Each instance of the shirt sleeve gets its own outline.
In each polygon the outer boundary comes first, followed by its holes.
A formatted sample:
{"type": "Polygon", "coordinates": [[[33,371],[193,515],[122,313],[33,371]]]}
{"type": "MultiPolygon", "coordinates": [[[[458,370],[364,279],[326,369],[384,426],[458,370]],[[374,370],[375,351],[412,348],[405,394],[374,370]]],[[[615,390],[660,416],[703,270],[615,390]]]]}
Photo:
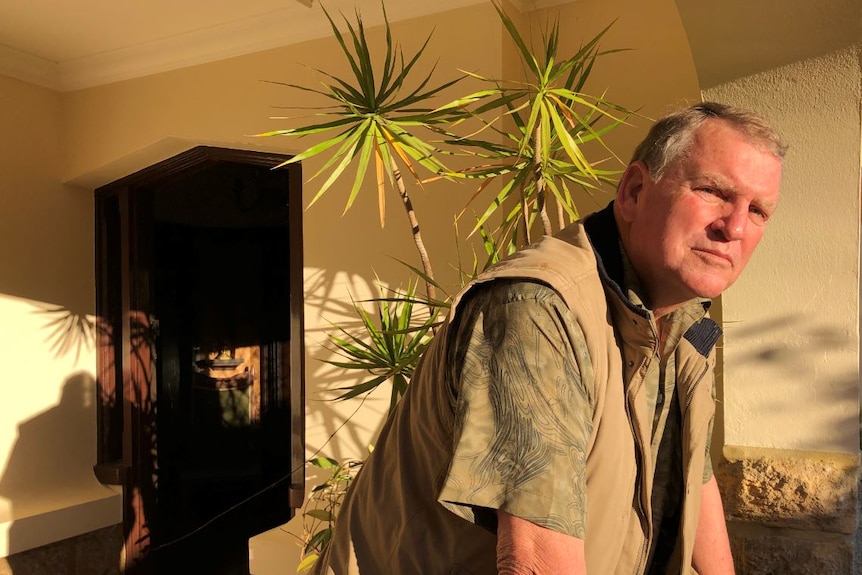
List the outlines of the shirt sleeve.
{"type": "Polygon", "coordinates": [[[496,280],[466,301],[452,346],[453,386],[457,393],[453,456],[438,499],[451,510],[476,522],[476,508],[501,510],[553,530],[581,538],[585,537],[586,482],[586,450],[592,431],[594,401],[592,368],[582,332],[558,294],[546,285],[520,281],[496,280]]]}

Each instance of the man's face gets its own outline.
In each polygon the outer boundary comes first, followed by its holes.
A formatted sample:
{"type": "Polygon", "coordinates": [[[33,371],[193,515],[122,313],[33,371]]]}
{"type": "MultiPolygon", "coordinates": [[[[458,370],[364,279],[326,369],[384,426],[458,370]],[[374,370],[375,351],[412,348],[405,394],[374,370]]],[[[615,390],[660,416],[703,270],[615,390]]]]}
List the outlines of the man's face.
{"type": "Polygon", "coordinates": [[[629,167],[623,179],[618,197],[620,216],[630,225],[626,249],[653,309],[672,308],[694,297],[716,297],[736,280],[752,255],[778,202],[782,163],[776,156],[751,143],[730,125],[720,120],[707,120],[694,134],[687,154],[672,163],[657,183],[649,179],[646,167],[640,161],[629,167]]]}

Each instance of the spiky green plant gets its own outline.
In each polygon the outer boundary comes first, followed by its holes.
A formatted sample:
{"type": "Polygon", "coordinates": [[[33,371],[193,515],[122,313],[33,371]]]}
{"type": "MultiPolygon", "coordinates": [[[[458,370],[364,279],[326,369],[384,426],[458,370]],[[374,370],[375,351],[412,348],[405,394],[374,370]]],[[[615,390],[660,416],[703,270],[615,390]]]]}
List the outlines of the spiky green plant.
{"type": "MultiPolygon", "coordinates": [[[[442,91],[458,82],[460,77],[429,88],[434,69],[409,88],[407,82],[430,40],[430,35],[412,57],[406,60],[400,45],[394,44],[384,5],[383,11],[386,49],[379,75],[375,75],[371,52],[360,13],[356,11],[356,27],[344,16],[349,35],[349,44],[327,11],[323,10],[352,72],[353,78],[342,79],[322,70],[316,71],[326,78],[320,89],[279,82],[275,83],[314,93],[329,101],[329,105],[315,108],[325,120],[302,127],[266,132],[260,136],[288,136],[299,137],[323,133],[338,133],[293,157],[282,165],[299,162],[326,152],[331,154],[313,179],[328,171],[329,175],[310,202],[314,204],[344,173],[348,166],[355,163],[356,173],[344,210],[349,210],[361,189],[373,157],[375,168],[380,224],[385,225],[386,181],[396,189],[406,212],[414,241],[426,277],[433,279],[434,275],[429,255],[422,239],[419,223],[401,172],[401,166],[405,167],[420,185],[419,165],[435,174],[447,172],[445,165],[438,158],[439,149],[419,136],[423,130],[451,121],[460,111],[452,109],[437,112],[425,103],[442,91]]],[[[428,300],[436,299],[435,285],[431,280],[426,284],[428,300]]]]}
{"type": "Polygon", "coordinates": [[[499,228],[490,234],[485,231],[483,238],[493,261],[530,241],[530,231],[536,219],[540,219],[545,235],[555,231],[547,210],[549,191],[557,206],[557,230],[580,217],[569,186],[593,190],[603,183],[610,183],[619,170],[600,169],[598,162],[591,162],[584,154],[583,147],[592,141],[609,151],[601,137],[624,122],[629,111],[600,97],[591,96],[582,92],[597,57],[617,51],[599,51],[599,42],[609,27],[590,40],[573,57],[561,58],[559,54],[559,21],[555,20],[544,34],[542,51],[537,55],[529,48],[513,22],[498,4],[493,3],[522,60],[528,79],[524,81],[497,80],[474,74],[468,75],[495,86],[460,98],[440,108],[440,112],[458,110],[456,125],[464,118],[467,111],[483,125],[474,133],[491,132],[499,137],[496,141],[451,135],[448,143],[470,150],[481,162],[451,175],[484,180],[471,201],[495,178],[502,176],[507,178],[500,191],[477,219],[473,232],[483,229],[491,216],[501,210],[506,210],[499,228]],[[508,120],[514,127],[512,131],[506,131],[501,120],[508,120]],[[502,112],[489,120],[484,116],[493,111],[502,112]]]}
{"type": "Polygon", "coordinates": [[[349,487],[362,465],[361,461],[352,460],[341,462],[328,457],[319,456],[310,459],[308,463],[328,473],[328,477],[312,489],[311,496],[304,504],[302,514],[305,521],[303,527],[303,557],[296,569],[297,574],[309,570],[329,545],[332,535],[337,512],[349,487]]]}
{"type": "Polygon", "coordinates": [[[353,398],[371,391],[387,381],[391,382],[389,411],[393,411],[399,399],[405,392],[419,358],[427,345],[437,320],[436,312],[417,320],[414,312],[417,304],[425,303],[416,298],[415,284],[409,283],[405,292],[388,295],[384,292],[382,297],[372,300],[376,316],[366,310],[361,303],[354,306],[362,324],[361,331],[352,332],[337,326],[338,333],[329,335],[333,350],[342,359],[326,360],[333,366],[352,371],[359,370],[371,374],[372,378],[359,384],[338,388],[342,393],[336,399],[343,400],[353,398]]]}
{"type": "Polygon", "coordinates": [[[358,335],[343,331],[329,339],[344,361],[329,362],[344,369],[365,370],[373,378],[342,390],[339,400],[358,397],[390,379],[393,384],[392,406],[405,390],[413,368],[436,325],[436,311],[448,304],[437,296],[438,285],[399,166],[406,168],[421,185],[419,166],[439,176],[483,180],[472,200],[496,177],[506,177],[500,191],[478,217],[473,232],[480,232],[487,259],[482,266],[475,257],[471,271],[461,270],[464,280],[529,242],[534,221],[541,220],[545,234],[554,231],[547,208],[549,193],[557,205],[557,228],[579,217],[570,187],[576,186],[591,190],[612,179],[614,172],[587,158],[582,148],[590,143],[604,146],[603,135],[624,122],[628,112],[619,106],[582,92],[598,56],[614,51],[600,51],[598,45],[607,28],[570,57],[559,56],[559,21],[554,21],[544,33],[542,50],[536,56],[499,3],[493,4],[522,59],[528,79],[523,81],[495,80],[471,73],[465,74],[494,85],[433,109],[427,103],[462,78],[429,87],[434,69],[414,80],[417,63],[429,45],[430,35],[413,55],[407,59],[394,41],[384,7],[385,54],[376,69],[361,16],[357,11],[355,26],[345,17],[347,34],[342,33],[329,13],[323,10],[352,73],[345,79],[319,69],[322,88],[314,89],[295,84],[278,83],[321,96],[329,104],[314,108],[323,121],[260,135],[297,137],[335,133],[284,163],[296,163],[321,154],[329,156],[313,177],[329,174],[311,201],[313,205],[352,164],[357,168],[344,210],[349,210],[362,187],[374,157],[380,224],[384,224],[386,182],[394,186],[403,202],[423,269],[408,266],[427,286],[425,299],[417,296],[413,285],[407,293],[376,299],[377,325],[363,306],[356,306],[363,330],[358,335]],[[440,152],[452,153],[453,148],[469,150],[480,161],[472,167],[453,173],[439,159],[440,152]],[[478,119],[481,129],[466,138],[453,133],[469,119],[478,119]],[[414,305],[426,304],[430,311],[426,320],[415,321],[414,305]],[[416,134],[438,133],[444,139],[434,144],[416,134]],[[490,217],[504,210],[499,227],[490,227],[490,217]],[[477,132],[497,135],[497,141],[479,139],[477,132]],[[505,132],[504,120],[515,128],[505,132]]]}
{"type": "MultiPolygon", "coordinates": [[[[471,270],[460,270],[464,281],[529,241],[534,221],[541,220],[545,233],[551,233],[553,226],[548,211],[548,195],[556,202],[558,228],[579,216],[571,191],[573,186],[591,190],[610,180],[616,172],[587,159],[583,146],[603,143],[603,135],[624,122],[628,112],[600,97],[590,96],[582,92],[597,57],[610,52],[597,49],[603,31],[570,58],[559,58],[559,22],[548,27],[540,54],[536,57],[499,4],[493,4],[523,59],[529,81],[495,80],[471,73],[429,88],[432,72],[415,80],[417,62],[428,46],[430,37],[407,60],[394,42],[384,8],[385,54],[376,74],[361,17],[357,11],[355,26],[345,18],[348,34],[342,34],[328,12],[324,12],[351,70],[351,77],[340,78],[320,69],[322,89],[313,89],[294,84],[282,84],[318,95],[329,104],[315,109],[323,120],[301,127],[268,132],[262,135],[300,137],[325,134],[330,136],[287,161],[292,164],[322,154],[328,157],[313,178],[328,174],[310,203],[318,201],[351,165],[357,170],[343,211],[349,210],[361,189],[374,158],[380,225],[384,225],[387,183],[399,193],[423,268],[408,267],[427,284],[426,298],[418,297],[412,281],[404,293],[386,294],[373,300],[374,312],[355,304],[361,327],[356,331],[338,327],[328,338],[338,359],[327,361],[334,366],[371,375],[360,383],[339,388],[338,399],[344,400],[365,395],[387,381],[391,382],[390,411],[406,390],[418,361],[433,335],[438,312],[449,304],[436,296],[438,287],[401,170],[406,169],[421,186],[420,168],[432,172],[432,179],[444,177],[482,180],[471,202],[497,177],[505,178],[501,190],[484,210],[480,208],[473,232],[480,233],[487,256],[483,266],[474,255],[471,270]],[[494,87],[467,95],[441,107],[433,108],[428,103],[465,76],[491,83],[494,87]],[[449,170],[439,158],[457,150],[469,150],[478,161],[473,167],[456,172],[449,170]],[[478,119],[481,127],[464,138],[468,119],[478,119]],[[491,226],[491,216],[502,212],[499,227],[491,226]],[[424,139],[429,132],[438,134],[439,143],[424,139]],[[482,133],[492,133],[496,140],[482,140],[482,133]],[[430,313],[417,313],[417,306],[430,313]]],[[[326,499],[323,510],[308,516],[323,523],[312,532],[303,566],[308,567],[326,546],[340,498],[326,499]]],[[[347,480],[342,467],[328,459],[336,482],[319,490],[328,497],[338,493],[347,480]]]]}

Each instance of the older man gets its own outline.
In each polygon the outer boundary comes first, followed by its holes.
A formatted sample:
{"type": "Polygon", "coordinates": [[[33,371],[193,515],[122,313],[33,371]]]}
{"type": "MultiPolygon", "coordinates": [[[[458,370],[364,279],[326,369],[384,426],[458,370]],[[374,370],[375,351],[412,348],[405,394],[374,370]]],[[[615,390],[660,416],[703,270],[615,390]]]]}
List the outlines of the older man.
{"type": "Polygon", "coordinates": [[[447,323],[426,351],[408,392],[382,432],[375,449],[345,500],[330,548],[316,567],[320,574],[627,574],[734,573],[720,497],[708,455],[714,410],[714,347],[721,329],[706,316],[710,301],[735,281],[753,253],[778,202],[784,148],[775,132],[757,115],[720,104],[704,102],[660,120],[637,149],[620,182],[615,201],[605,209],[519,253],[480,276],[455,299],[447,323]]]}

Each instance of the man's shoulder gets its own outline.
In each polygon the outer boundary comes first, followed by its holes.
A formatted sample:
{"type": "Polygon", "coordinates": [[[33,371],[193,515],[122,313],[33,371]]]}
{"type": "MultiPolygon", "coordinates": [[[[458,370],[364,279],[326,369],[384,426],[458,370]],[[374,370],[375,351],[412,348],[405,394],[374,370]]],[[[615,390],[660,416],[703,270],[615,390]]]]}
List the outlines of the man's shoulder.
{"type": "Polygon", "coordinates": [[[582,274],[596,272],[596,257],[582,224],[576,223],[566,228],[553,236],[546,236],[539,241],[513,254],[508,258],[496,264],[479,276],[478,281],[485,279],[512,277],[531,278],[552,285],[558,283],[571,281],[582,274]]]}
{"type": "Polygon", "coordinates": [[[546,236],[540,241],[517,252],[478,275],[453,299],[452,313],[461,306],[462,300],[471,299],[477,289],[499,297],[520,298],[531,297],[538,301],[557,298],[570,308],[579,303],[587,293],[589,301],[600,299],[604,301],[602,283],[599,275],[596,256],[582,222],[576,222],[553,236],[546,236]],[[485,289],[491,284],[498,286],[490,290],[485,289]]]}
{"type": "Polygon", "coordinates": [[[477,285],[470,291],[469,300],[475,304],[491,306],[497,306],[520,302],[546,304],[563,304],[560,294],[548,284],[535,279],[518,277],[501,277],[488,280],[477,285]]]}

